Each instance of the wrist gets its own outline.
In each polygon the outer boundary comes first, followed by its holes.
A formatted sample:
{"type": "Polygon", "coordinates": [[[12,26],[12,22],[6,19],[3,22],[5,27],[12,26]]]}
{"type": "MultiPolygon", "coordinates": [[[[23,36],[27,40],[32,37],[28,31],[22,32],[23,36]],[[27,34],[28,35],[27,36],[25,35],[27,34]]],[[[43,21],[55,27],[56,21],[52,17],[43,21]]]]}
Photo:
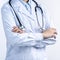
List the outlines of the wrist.
{"type": "Polygon", "coordinates": [[[46,39],[47,38],[45,33],[42,33],[43,37],[43,39],[46,39]]]}

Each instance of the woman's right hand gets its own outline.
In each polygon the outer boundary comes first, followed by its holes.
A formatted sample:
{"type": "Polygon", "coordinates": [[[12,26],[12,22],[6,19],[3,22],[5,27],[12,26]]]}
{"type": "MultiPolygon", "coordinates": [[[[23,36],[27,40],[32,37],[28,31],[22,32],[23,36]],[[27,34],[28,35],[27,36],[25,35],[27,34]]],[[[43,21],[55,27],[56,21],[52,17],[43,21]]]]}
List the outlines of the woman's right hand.
{"type": "Polygon", "coordinates": [[[50,28],[46,30],[42,33],[44,38],[53,38],[51,37],[56,38],[57,32],[55,28],[50,28]]]}
{"type": "Polygon", "coordinates": [[[12,32],[19,33],[21,34],[25,32],[25,31],[16,26],[14,26],[12,30],[12,32]]]}

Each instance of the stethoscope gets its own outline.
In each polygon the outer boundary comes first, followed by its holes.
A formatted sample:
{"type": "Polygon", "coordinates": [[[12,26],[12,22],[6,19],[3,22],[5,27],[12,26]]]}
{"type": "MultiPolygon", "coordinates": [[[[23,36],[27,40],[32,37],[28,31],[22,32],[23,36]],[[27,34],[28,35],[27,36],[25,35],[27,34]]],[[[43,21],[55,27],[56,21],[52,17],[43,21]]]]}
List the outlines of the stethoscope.
{"type": "MultiPolygon", "coordinates": [[[[43,32],[44,31],[43,27],[44,29],[44,24],[43,17],[44,13],[43,15],[43,10],[42,9],[35,0],[31,0],[36,4],[35,9],[35,11],[38,24],[39,24],[40,28],[42,31],[43,32]],[[42,25],[41,27],[38,20],[37,9],[40,9],[42,17],[42,25]]],[[[41,43],[48,45],[50,45],[55,44],[56,40],[52,39],[46,39],[41,41],[43,42],[41,43]]],[[[12,1],[10,0],[9,3],[9,4],[12,8],[15,14],[20,26],[22,26],[22,25],[15,11],[10,2],[12,1]]],[[[35,48],[39,48],[39,44],[38,46],[35,48]]]]}
{"type": "Polygon", "coordinates": [[[35,15],[36,13],[37,22],[40,27],[40,28],[42,31],[43,33],[44,29],[42,28],[44,28],[44,24],[43,17],[44,13],[43,15],[43,11],[41,7],[42,6],[39,6],[37,2],[35,0],[31,0],[36,4],[35,9],[35,15]],[[38,20],[37,9],[40,9],[42,17],[42,26],[40,26],[40,24],[38,20]]]}
{"type": "MultiPolygon", "coordinates": [[[[42,9],[35,0],[31,0],[36,4],[35,9],[35,11],[37,22],[40,27],[40,29],[43,33],[44,28],[43,30],[44,25],[43,16],[43,10],[42,9]],[[42,17],[42,26],[40,26],[40,24],[38,20],[37,9],[40,9],[42,17]]],[[[9,0],[9,4],[12,8],[14,12],[19,23],[20,28],[22,25],[14,9],[11,4],[11,0],[9,0]]],[[[22,28],[23,28],[23,27],[22,26],[22,28]]]]}

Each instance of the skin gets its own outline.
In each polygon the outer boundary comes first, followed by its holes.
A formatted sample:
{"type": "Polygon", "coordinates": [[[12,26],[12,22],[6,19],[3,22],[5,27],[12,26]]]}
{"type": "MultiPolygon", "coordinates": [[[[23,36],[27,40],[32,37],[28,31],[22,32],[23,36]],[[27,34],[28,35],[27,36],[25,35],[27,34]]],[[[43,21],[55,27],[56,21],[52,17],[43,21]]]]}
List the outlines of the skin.
{"type": "MultiPolygon", "coordinates": [[[[42,33],[44,40],[46,38],[50,38],[51,37],[56,38],[57,32],[55,28],[50,28],[46,30],[42,33]]],[[[12,32],[23,34],[21,33],[25,33],[24,30],[21,29],[16,26],[14,26],[12,30],[12,32]]],[[[25,0],[23,1],[28,2],[30,0],[25,0]]]]}
{"type": "Polygon", "coordinates": [[[46,30],[42,33],[44,38],[52,38],[50,37],[56,38],[57,32],[55,28],[50,28],[46,30]]]}
{"type": "Polygon", "coordinates": [[[22,1],[28,2],[30,0],[24,0],[22,1]]]}
{"type": "Polygon", "coordinates": [[[25,32],[24,31],[18,27],[16,26],[14,26],[12,30],[12,32],[19,33],[21,34],[25,32]]]}

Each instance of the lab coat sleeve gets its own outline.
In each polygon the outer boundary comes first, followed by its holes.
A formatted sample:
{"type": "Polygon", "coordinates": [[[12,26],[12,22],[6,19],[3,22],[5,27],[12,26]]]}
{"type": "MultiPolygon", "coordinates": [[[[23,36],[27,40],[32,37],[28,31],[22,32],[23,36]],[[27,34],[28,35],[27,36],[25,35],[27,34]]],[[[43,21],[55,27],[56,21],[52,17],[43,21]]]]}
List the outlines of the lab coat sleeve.
{"type": "Polygon", "coordinates": [[[16,23],[13,15],[11,11],[9,6],[5,6],[3,7],[2,7],[1,11],[2,13],[2,17],[4,29],[8,43],[12,45],[23,46],[32,46],[36,44],[36,41],[44,39],[43,38],[43,37],[42,33],[23,33],[21,34],[12,32],[12,27],[17,25],[16,24],[16,23]]]}

